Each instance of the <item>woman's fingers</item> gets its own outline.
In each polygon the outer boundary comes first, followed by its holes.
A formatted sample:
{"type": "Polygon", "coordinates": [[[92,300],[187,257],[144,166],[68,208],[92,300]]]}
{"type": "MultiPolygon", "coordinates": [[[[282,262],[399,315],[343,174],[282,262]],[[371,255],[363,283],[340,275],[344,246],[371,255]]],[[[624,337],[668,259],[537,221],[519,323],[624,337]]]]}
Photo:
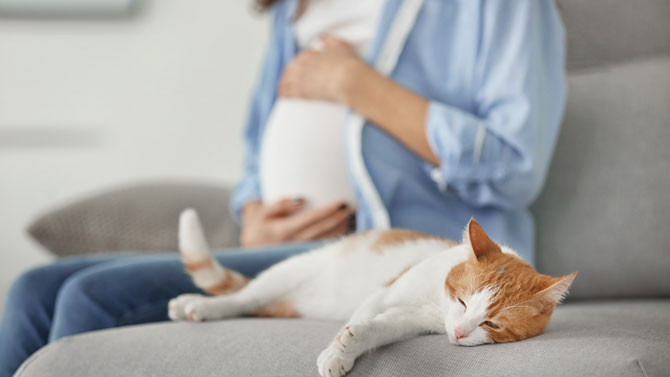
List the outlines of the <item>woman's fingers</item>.
{"type": "Polygon", "coordinates": [[[278,89],[278,93],[279,97],[297,97],[299,93],[298,92],[297,87],[294,82],[288,79],[283,79],[280,83],[278,89]]]}
{"type": "Polygon", "coordinates": [[[269,218],[287,216],[292,214],[303,208],[305,204],[305,199],[298,197],[294,198],[288,198],[282,199],[270,204],[265,207],[265,218],[269,218]]]}
{"type": "Polygon", "coordinates": [[[322,42],[325,47],[333,47],[352,48],[350,44],[336,37],[329,35],[324,35],[320,37],[321,44],[322,42]]]}
{"type": "Polygon", "coordinates": [[[341,223],[336,227],[326,232],[316,236],[314,239],[331,239],[344,236],[352,232],[355,228],[355,223],[353,220],[353,213],[347,217],[347,219],[341,223]]]}
{"type": "Polygon", "coordinates": [[[304,74],[304,64],[313,56],[314,52],[307,50],[299,53],[285,68],[279,81],[278,88],[278,95],[281,97],[298,97],[302,94],[300,91],[301,86],[300,85],[301,79],[304,74]]]}
{"type": "Polygon", "coordinates": [[[348,233],[353,212],[353,210],[348,208],[338,210],[330,216],[317,220],[295,234],[292,238],[295,241],[305,241],[319,239],[336,237],[348,233]]]}
{"type": "Polygon", "coordinates": [[[279,228],[278,231],[288,240],[295,240],[295,236],[299,233],[302,232],[312,225],[327,219],[339,213],[349,213],[352,211],[345,202],[341,201],[320,208],[307,210],[300,212],[281,220],[281,222],[277,224],[279,228]]]}
{"type": "Polygon", "coordinates": [[[240,239],[241,244],[245,246],[255,246],[282,242],[301,241],[336,237],[349,233],[351,226],[351,217],[354,211],[342,201],[336,202],[322,208],[305,210],[306,201],[301,198],[287,198],[268,204],[264,204],[260,201],[251,201],[246,204],[243,210],[243,224],[240,239]]]}

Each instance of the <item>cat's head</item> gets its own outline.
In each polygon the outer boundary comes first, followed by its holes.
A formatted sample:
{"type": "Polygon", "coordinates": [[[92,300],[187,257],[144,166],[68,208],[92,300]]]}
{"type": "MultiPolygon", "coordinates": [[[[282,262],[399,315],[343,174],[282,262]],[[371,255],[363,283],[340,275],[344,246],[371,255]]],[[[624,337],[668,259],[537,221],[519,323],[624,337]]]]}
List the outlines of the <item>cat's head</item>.
{"type": "Polygon", "coordinates": [[[541,334],[545,328],[555,307],[567,293],[569,287],[577,273],[555,278],[537,272],[510,250],[500,246],[491,240],[480,225],[471,219],[464,233],[462,246],[472,251],[471,257],[452,268],[445,279],[445,291],[447,299],[445,325],[450,342],[459,345],[472,346],[487,343],[501,343],[521,340],[541,334]]]}

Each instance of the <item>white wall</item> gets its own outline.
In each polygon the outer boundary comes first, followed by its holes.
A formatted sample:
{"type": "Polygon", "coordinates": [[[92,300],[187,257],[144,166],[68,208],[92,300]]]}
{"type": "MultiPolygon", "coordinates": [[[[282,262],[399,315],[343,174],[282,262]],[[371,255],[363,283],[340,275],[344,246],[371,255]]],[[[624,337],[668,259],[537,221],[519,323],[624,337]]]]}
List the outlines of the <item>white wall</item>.
{"type": "Polygon", "coordinates": [[[269,30],[269,17],[255,14],[249,0],[161,0],[148,2],[140,14],[129,18],[100,20],[0,18],[0,298],[3,302],[9,284],[23,269],[50,260],[49,255],[27,237],[24,228],[39,213],[63,202],[114,185],[143,180],[166,178],[191,179],[231,183],[240,176],[242,155],[241,134],[249,94],[258,69],[269,30]]]}

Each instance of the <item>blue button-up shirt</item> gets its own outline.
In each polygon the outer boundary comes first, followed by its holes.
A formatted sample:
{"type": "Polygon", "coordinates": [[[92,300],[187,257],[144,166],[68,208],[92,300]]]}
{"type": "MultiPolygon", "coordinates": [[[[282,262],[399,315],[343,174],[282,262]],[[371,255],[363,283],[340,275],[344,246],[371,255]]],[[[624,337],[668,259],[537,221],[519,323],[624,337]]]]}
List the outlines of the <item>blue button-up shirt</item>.
{"type": "MultiPolygon", "coordinates": [[[[396,82],[430,101],[426,124],[427,137],[433,152],[440,160],[439,168],[431,165],[380,128],[370,123],[364,125],[361,137],[361,149],[366,169],[387,212],[392,227],[407,228],[458,240],[470,216],[479,221],[493,240],[514,248],[527,262],[534,263],[534,223],[528,207],[542,188],[557,137],[565,100],[564,63],[564,31],[554,0],[425,0],[390,77],[396,82]]],[[[284,68],[298,52],[291,21],[296,1],[286,0],[273,7],[273,25],[271,41],[253,98],[245,131],[246,149],[244,175],[233,194],[232,206],[237,216],[246,201],[260,198],[259,165],[259,150],[266,122],[277,96],[277,85],[284,68]]],[[[366,60],[374,65],[403,0],[388,0],[380,20],[378,31],[366,60]]],[[[369,203],[356,186],[359,196],[357,221],[358,231],[375,227],[369,203]]],[[[354,183],[357,187],[364,177],[354,177],[354,183]]]]}

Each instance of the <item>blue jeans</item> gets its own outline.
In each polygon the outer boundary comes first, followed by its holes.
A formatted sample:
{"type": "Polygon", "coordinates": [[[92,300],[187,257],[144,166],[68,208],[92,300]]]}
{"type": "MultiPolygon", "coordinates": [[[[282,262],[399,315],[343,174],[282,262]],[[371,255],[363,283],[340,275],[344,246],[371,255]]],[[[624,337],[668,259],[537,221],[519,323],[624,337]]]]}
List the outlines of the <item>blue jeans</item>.
{"type": "MultiPolygon", "coordinates": [[[[162,321],[167,321],[167,302],[178,294],[200,292],[193,284],[189,276],[185,273],[178,254],[125,254],[88,256],[62,259],[52,264],[30,270],[21,275],[10,288],[0,326],[0,377],[10,377],[23,361],[45,344],[65,336],[96,330],[128,325],[162,321]]],[[[286,245],[254,250],[237,250],[215,253],[216,258],[224,265],[251,278],[273,264],[289,256],[312,249],[321,244],[316,242],[312,243],[286,245]]]]}

